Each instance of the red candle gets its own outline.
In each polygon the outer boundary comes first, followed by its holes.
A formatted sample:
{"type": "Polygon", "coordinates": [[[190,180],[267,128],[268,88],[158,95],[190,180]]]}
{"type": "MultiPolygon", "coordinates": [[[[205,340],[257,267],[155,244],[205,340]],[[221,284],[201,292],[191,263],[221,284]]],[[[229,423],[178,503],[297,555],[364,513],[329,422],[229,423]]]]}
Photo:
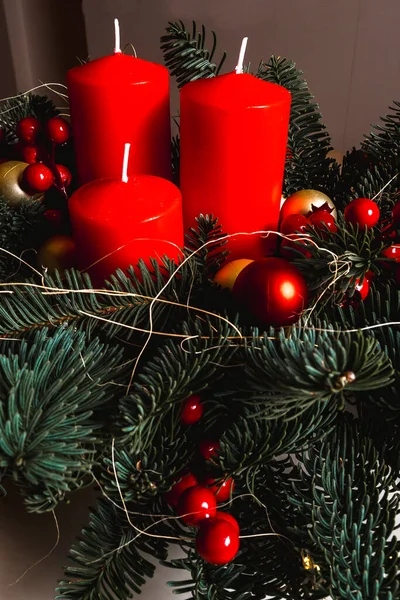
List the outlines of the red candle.
{"type": "Polygon", "coordinates": [[[119,46],[119,30],[116,23],[116,48],[113,55],[100,58],[71,69],[66,76],[70,103],[71,122],[73,133],[79,182],[83,184],[95,179],[119,177],[123,158],[123,149],[125,141],[131,143],[130,174],[149,174],[171,179],[171,148],[169,86],[169,71],[163,66],[121,53],[119,46]]]}
{"type": "MultiPolygon", "coordinates": [[[[213,215],[218,218],[224,232],[229,233],[277,230],[278,225],[288,130],[291,95],[285,88],[264,81],[252,75],[242,73],[238,64],[237,72],[192,82],[184,86],[181,91],[180,131],[181,137],[181,157],[180,174],[185,229],[194,226],[196,217],[201,213],[213,215]]],[[[274,236],[265,239],[259,235],[230,237],[228,244],[232,259],[241,258],[259,258],[265,255],[272,246],[274,236]]]]}
{"type": "Polygon", "coordinates": [[[183,256],[180,250],[183,245],[182,205],[180,190],[168,180],[149,175],[126,176],[126,162],[122,179],[103,179],[90,182],[78,189],[70,198],[69,208],[75,242],[77,246],[78,266],[90,274],[95,285],[101,286],[106,278],[118,268],[125,269],[131,265],[135,267],[141,258],[149,266],[149,258],[154,257],[160,265],[164,254],[173,259],[183,256]]]}

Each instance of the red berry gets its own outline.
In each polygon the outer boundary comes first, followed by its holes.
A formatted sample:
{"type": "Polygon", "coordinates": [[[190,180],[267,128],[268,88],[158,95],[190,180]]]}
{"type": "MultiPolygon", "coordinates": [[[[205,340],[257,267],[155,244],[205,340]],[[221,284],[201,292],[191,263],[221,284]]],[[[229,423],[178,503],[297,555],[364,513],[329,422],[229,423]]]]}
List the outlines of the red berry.
{"type": "Polygon", "coordinates": [[[335,219],[331,213],[327,211],[323,210],[318,211],[314,212],[309,216],[309,220],[314,227],[319,229],[324,230],[324,225],[333,233],[337,233],[337,228],[336,224],[335,219]]]}
{"type": "Polygon", "coordinates": [[[344,211],[344,217],[347,222],[358,225],[362,230],[364,227],[371,228],[377,225],[380,217],[380,210],[376,203],[372,200],[365,198],[358,198],[351,201],[346,207],[344,211]]]}
{"type": "Polygon", "coordinates": [[[368,296],[369,290],[369,281],[365,276],[361,285],[360,280],[361,279],[356,279],[355,289],[360,295],[361,300],[366,300],[364,299],[368,296]]]}
{"type": "Polygon", "coordinates": [[[221,565],[230,562],[237,554],[240,546],[239,535],[234,526],[225,520],[219,519],[214,519],[202,523],[196,537],[196,549],[200,556],[206,561],[212,564],[221,565]]]}
{"type": "Polygon", "coordinates": [[[17,126],[16,130],[17,136],[21,141],[26,143],[31,144],[36,141],[36,139],[42,127],[39,120],[32,117],[26,117],[20,120],[17,126]]]}
{"type": "Polygon", "coordinates": [[[192,473],[188,473],[183,475],[180,480],[175,483],[172,487],[170,491],[165,494],[165,498],[168,504],[172,506],[172,507],[176,507],[183,492],[190,488],[198,485],[198,480],[192,473]]]}
{"type": "Polygon", "coordinates": [[[217,456],[217,451],[220,447],[220,443],[217,441],[204,440],[200,442],[199,446],[199,450],[202,455],[205,459],[206,460],[210,460],[211,457],[216,456],[217,456]]]}
{"type": "Polygon", "coordinates": [[[42,159],[42,154],[40,148],[36,145],[32,144],[28,144],[22,146],[20,150],[21,159],[28,164],[32,164],[37,162],[42,159]]]}
{"type": "Polygon", "coordinates": [[[62,223],[62,214],[60,210],[58,209],[47,209],[44,214],[44,218],[55,227],[60,227],[62,223]]]}
{"type": "Polygon", "coordinates": [[[396,262],[400,262],[400,246],[399,244],[395,244],[385,249],[381,254],[387,258],[393,259],[396,262]]]}
{"type": "Polygon", "coordinates": [[[200,522],[206,519],[214,517],[216,513],[216,499],[213,493],[206,487],[198,485],[199,486],[192,487],[183,492],[180,497],[177,509],[178,514],[187,525],[198,526],[200,522]]]}
{"type": "Polygon", "coordinates": [[[199,395],[193,394],[184,402],[180,419],[183,425],[190,425],[196,423],[201,417],[203,413],[204,408],[199,395]]]}
{"type": "Polygon", "coordinates": [[[229,513],[228,513],[221,511],[217,511],[216,514],[215,519],[218,520],[223,520],[230,523],[234,527],[238,534],[239,535],[240,534],[240,530],[239,525],[236,519],[229,513]]]}
{"type": "Polygon", "coordinates": [[[54,182],[54,178],[53,174],[49,168],[42,163],[35,163],[28,166],[25,170],[23,174],[24,183],[27,189],[33,192],[44,192],[48,190],[52,186],[54,182]]]}
{"type": "Polygon", "coordinates": [[[66,188],[70,185],[72,178],[71,172],[69,170],[65,165],[60,164],[56,164],[56,167],[60,175],[62,183],[66,188]]]}
{"type": "Polygon", "coordinates": [[[281,233],[285,235],[289,235],[296,232],[305,232],[306,228],[309,223],[308,218],[301,214],[291,214],[284,219],[281,224],[280,229],[281,233]]]}
{"type": "Polygon", "coordinates": [[[70,136],[70,129],[69,125],[66,120],[62,117],[55,116],[49,119],[46,124],[46,133],[49,139],[53,142],[57,144],[61,144],[66,142],[70,136]]]}
{"type": "Polygon", "coordinates": [[[212,477],[207,477],[204,483],[211,490],[215,496],[218,503],[226,502],[230,498],[235,486],[233,478],[224,479],[226,480],[216,479],[212,477]]]}
{"type": "Polygon", "coordinates": [[[371,270],[368,270],[365,274],[365,278],[368,279],[369,282],[373,280],[375,277],[375,272],[371,270]]]}

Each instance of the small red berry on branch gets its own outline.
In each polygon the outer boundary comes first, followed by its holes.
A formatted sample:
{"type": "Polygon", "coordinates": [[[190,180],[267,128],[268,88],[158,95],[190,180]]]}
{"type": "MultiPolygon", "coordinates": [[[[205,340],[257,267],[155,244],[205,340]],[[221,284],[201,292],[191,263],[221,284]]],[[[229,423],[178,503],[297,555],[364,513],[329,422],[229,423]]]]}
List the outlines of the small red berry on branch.
{"type": "Polygon", "coordinates": [[[204,440],[200,442],[199,446],[199,450],[201,454],[204,458],[206,460],[210,460],[212,457],[217,456],[217,451],[218,451],[220,447],[220,443],[218,441],[204,440]]]}
{"type": "Polygon", "coordinates": [[[47,166],[42,163],[35,163],[26,167],[23,177],[25,187],[29,190],[33,192],[45,192],[51,188],[54,182],[54,177],[52,172],[47,166]]]}
{"type": "Polygon", "coordinates": [[[235,486],[233,478],[229,478],[224,480],[211,477],[207,477],[204,483],[213,493],[215,495],[217,503],[226,502],[230,498],[235,486]]]}
{"type": "Polygon", "coordinates": [[[320,211],[313,212],[308,218],[312,226],[318,229],[324,230],[324,225],[333,233],[337,233],[337,228],[335,219],[333,215],[329,212],[325,210],[318,210],[320,211]]]}
{"type": "Polygon", "coordinates": [[[227,521],[222,519],[212,519],[201,524],[196,537],[196,549],[200,556],[206,561],[212,564],[221,565],[228,563],[237,555],[240,545],[239,534],[233,525],[227,521]]]}
{"type": "Polygon", "coordinates": [[[72,180],[72,176],[71,173],[68,168],[64,165],[60,164],[55,165],[57,169],[61,179],[61,181],[65,188],[67,188],[70,184],[72,180]]]}
{"type": "Polygon", "coordinates": [[[183,425],[190,425],[194,424],[199,421],[203,414],[204,408],[199,395],[193,393],[183,404],[180,420],[183,425]]]}
{"type": "Polygon", "coordinates": [[[376,226],[380,217],[380,210],[375,201],[367,198],[356,198],[347,205],[344,211],[344,215],[345,221],[354,225],[358,225],[361,229],[368,228],[368,229],[376,226]]]}
{"type": "Polygon", "coordinates": [[[46,124],[45,131],[47,136],[53,143],[58,144],[63,144],[69,139],[70,135],[70,127],[67,121],[62,117],[57,116],[49,119],[46,124]]]}
{"type": "Polygon", "coordinates": [[[41,130],[41,125],[40,121],[36,118],[32,117],[25,117],[19,121],[16,127],[16,134],[20,141],[27,143],[34,143],[36,140],[41,130]]]}
{"type": "Polygon", "coordinates": [[[178,514],[187,525],[198,526],[202,520],[214,517],[216,513],[216,499],[213,493],[206,487],[198,485],[199,486],[192,487],[183,492],[179,500],[177,510],[178,514]]]}
{"type": "Polygon", "coordinates": [[[199,482],[193,474],[189,472],[189,473],[183,475],[180,480],[175,483],[172,487],[170,491],[165,494],[165,499],[170,506],[177,507],[180,497],[184,491],[192,487],[197,486],[199,482]]]}
{"type": "Polygon", "coordinates": [[[20,152],[21,157],[23,161],[29,164],[33,164],[39,161],[43,158],[41,149],[37,145],[33,144],[26,144],[21,147],[20,152]]]}

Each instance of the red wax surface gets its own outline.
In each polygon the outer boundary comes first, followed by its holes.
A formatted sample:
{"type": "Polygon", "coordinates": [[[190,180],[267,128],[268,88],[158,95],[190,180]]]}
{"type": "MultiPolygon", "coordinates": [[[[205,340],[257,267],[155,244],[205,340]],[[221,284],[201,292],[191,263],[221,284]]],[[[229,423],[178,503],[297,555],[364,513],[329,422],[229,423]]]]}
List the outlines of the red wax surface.
{"type": "Polygon", "coordinates": [[[167,180],[148,175],[139,175],[131,178],[126,183],[121,180],[107,179],[93,181],[79,188],[70,198],[69,208],[74,238],[77,245],[78,267],[90,274],[95,285],[101,285],[108,276],[118,268],[125,270],[130,265],[135,266],[141,258],[149,265],[149,257],[155,257],[161,264],[161,257],[166,255],[175,260],[182,255],[180,249],[183,245],[183,232],[181,194],[177,187],[167,180]]]}
{"type": "Polygon", "coordinates": [[[67,73],[67,83],[70,102],[71,118],[79,181],[83,184],[95,179],[108,178],[120,178],[125,143],[131,143],[128,174],[144,173],[171,179],[171,144],[169,90],[169,71],[161,65],[120,53],[116,53],[73,68],[67,73]]]}
{"type": "MultiPolygon", "coordinates": [[[[213,78],[197,80],[184,86],[181,91],[180,133],[181,137],[181,159],[180,172],[185,228],[194,226],[195,218],[201,213],[217,216],[225,233],[250,232],[261,230],[277,230],[278,225],[287,141],[291,95],[285,88],[264,81],[249,74],[230,73],[213,78]]],[[[274,242],[274,235],[270,240],[254,235],[231,238],[227,244],[233,258],[261,258],[274,242]]]]}

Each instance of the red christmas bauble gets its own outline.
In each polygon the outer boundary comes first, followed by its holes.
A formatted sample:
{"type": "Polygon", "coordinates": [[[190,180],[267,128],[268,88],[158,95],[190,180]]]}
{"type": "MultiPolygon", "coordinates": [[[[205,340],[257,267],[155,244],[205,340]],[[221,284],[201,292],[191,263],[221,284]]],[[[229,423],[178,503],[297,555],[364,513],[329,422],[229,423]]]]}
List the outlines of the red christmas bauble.
{"type": "Polygon", "coordinates": [[[59,173],[62,182],[65,188],[67,188],[70,184],[72,180],[72,176],[71,173],[68,168],[64,165],[60,164],[56,164],[56,167],[59,173]]]}
{"type": "Polygon", "coordinates": [[[203,414],[204,408],[200,396],[196,394],[192,394],[183,404],[180,420],[183,425],[191,425],[195,423],[200,419],[203,414]]]}
{"type": "Polygon", "coordinates": [[[393,244],[393,245],[388,248],[387,248],[382,252],[382,256],[384,256],[387,258],[393,259],[396,262],[400,262],[400,244],[393,244]]]}
{"type": "Polygon", "coordinates": [[[217,456],[217,451],[218,451],[220,447],[220,443],[218,441],[204,440],[200,442],[199,446],[199,450],[205,460],[210,460],[213,456],[217,456]]]}
{"type": "Polygon", "coordinates": [[[70,136],[70,127],[67,121],[62,117],[57,116],[49,119],[46,124],[45,128],[46,134],[51,141],[57,144],[61,144],[66,142],[70,136]]]}
{"type": "Polygon", "coordinates": [[[236,280],[233,290],[234,295],[246,306],[260,324],[277,327],[290,325],[298,320],[307,304],[308,298],[308,292],[305,279],[298,269],[291,263],[281,258],[268,257],[256,260],[243,269],[236,280]]]}
{"type": "Polygon", "coordinates": [[[33,144],[26,144],[21,147],[20,152],[21,157],[23,161],[29,164],[34,164],[42,159],[42,153],[40,149],[37,145],[33,144]]]}
{"type": "Polygon", "coordinates": [[[29,190],[33,192],[44,192],[48,190],[53,185],[54,181],[54,177],[52,172],[47,166],[42,163],[35,163],[28,166],[25,170],[23,175],[23,179],[25,187],[29,190]]]}
{"type": "Polygon", "coordinates": [[[378,206],[375,201],[367,198],[356,198],[347,205],[344,211],[344,217],[347,222],[359,226],[362,230],[364,227],[371,228],[377,225],[380,217],[380,211],[378,206]]]}
{"type": "Polygon", "coordinates": [[[301,214],[291,214],[286,217],[282,222],[280,228],[280,232],[285,235],[289,235],[298,232],[305,233],[306,229],[310,222],[309,222],[308,218],[301,214]]]}
{"type": "Polygon", "coordinates": [[[225,502],[230,499],[231,495],[233,492],[235,486],[234,479],[230,478],[224,480],[218,479],[211,477],[206,477],[204,484],[212,491],[216,498],[217,503],[225,502]]]}
{"type": "Polygon", "coordinates": [[[221,519],[214,519],[202,523],[196,536],[196,549],[200,556],[206,561],[212,564],[221,565],[225,564],[234,559],[238,552],[240,544],[239,535],[233,525],[226,521],[221,519]]]}
{"type": "Polygon", "coordinates": [[[355,289],[359,294],[360,299],[363,300],[368,296],[369,290],[369,282],[368,278],[364,277],[363,281],[361,284],[359,279],[356,280],[355,289]]]}
{"type": "Polygon", "coordinates": [[[33,117],[25,117],[19,121],[16,127],[16,132],[17,136],[22,142],[29,143],[34,143],[36,140],[41,129],[41,124],[39,120],[33,117]]]}
{"type": "Polygon", "coordinates": [[[170,491],[165,494],[165,499],[169,505],[176,508],[178,504],[180,497],[184,491],[192,487],[197,486],[199,482],[193,474],[189,472],[189,473],[183,475],[180,480],[175,483],[172,487],[170,491]]]}
{"type": "Polygon", "coordinates": [[[214,519],[217,520],[223,520],[229,523],[234,527],[238,534],[239,536],[240,532],[240,529],[238,521],[229,513],[228,513],[221,511],[217,511],[215,516],[214,519]]]}
{"type": "Polygon", "coordinates": [[[324,230],[324,225],[333,233],[337,233],[337,228],[334,216],[329,212],[324,210],[320,210],[312,213],[309,217],[310,224],[319,229],[324,230]]]}
{"type": "Polygon", "coordinates": [[[179,500],[177,510],[178,514],[187,525],[198,526],[201,521],[214,517],[216,513],[216,499],[213,493],[206,487],[199,485],[198,486],[192,487],[182,493],[179,500]]]}

